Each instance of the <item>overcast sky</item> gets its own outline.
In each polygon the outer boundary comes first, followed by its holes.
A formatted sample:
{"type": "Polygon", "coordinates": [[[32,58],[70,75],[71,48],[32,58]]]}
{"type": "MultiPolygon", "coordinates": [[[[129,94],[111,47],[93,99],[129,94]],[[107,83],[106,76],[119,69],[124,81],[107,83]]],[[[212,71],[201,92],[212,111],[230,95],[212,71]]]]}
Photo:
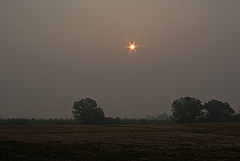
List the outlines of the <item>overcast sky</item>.
{"type": "Polygon", "coordinates": [[[0,0],[0,118],[14,117],[37,118],[71,118],[72,103],[80,98],[87,97],[95,99],[105,112],[106,116],[135,117],[143,117],[147,115],[155,115],[165,112],[170,113],[172,101],[183,96],[191,96],[206,101],[210,99],[216,99],[229,102],[232,107],[238,112],[240,105],[240,0],[234,0],[91,0],[0,0]],[[128,41],[134,41],[140,46],[135,54],[129,54],[126,48],[128,41]]]}

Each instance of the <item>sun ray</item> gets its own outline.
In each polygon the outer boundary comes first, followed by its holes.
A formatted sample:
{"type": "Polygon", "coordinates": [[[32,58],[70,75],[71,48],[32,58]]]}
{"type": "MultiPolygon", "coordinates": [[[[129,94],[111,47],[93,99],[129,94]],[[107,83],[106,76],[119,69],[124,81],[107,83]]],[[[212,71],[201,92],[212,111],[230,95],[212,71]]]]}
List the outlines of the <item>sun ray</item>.
{"type": "Polygon", "coordinates": [[[128,42],[128,44],[127,48],[129,48],[129,54],[133,52],[136,52],[136,48],[140,47],[137,45],[136,44],[135,40],[132,42],[128,42]]]}

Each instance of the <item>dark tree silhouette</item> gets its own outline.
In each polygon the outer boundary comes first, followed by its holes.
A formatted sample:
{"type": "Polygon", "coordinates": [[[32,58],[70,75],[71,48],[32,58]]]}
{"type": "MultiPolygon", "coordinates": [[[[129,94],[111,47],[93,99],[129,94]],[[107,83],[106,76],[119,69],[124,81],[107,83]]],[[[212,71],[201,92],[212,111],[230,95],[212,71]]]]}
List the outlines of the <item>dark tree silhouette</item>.
{"type": "Polygon", "coordinates": [[[83,124],[103,124],[105,120],[105,115],[102,109],[99,107],[98,106],[95,100],[88,98],[83,98],[79,101],[77,101],[73,103],[73,117],[78,120],[83,124]]]}
{"type": "Polygon", "coordinates": [[[200,100],[194,98],[188,97],[181,97],[180,99],[176,100],[172,103],[172,114],[173,120],[175,120],[181,122],[191,122],[196,121],[201,114],[202,105],[200,100]]]}
{"type": "Polygon", "coordinates": [[[169,120],[169,117],[167,113],[163,113],[159,115],[155,118],[158,120],[169,120]]]}
{"type": "Polygon", "coordinates": [[[227,102],[224,103],[220,101],[216,100],[212,100],[208,102],[207,101],[204,105],[204,109],[208,112],[206,114],[206,118],[208,121],[215,122],[219,122],[230,121],[232,117],[232,116],[235,112],[230,106],[227,102]]]}

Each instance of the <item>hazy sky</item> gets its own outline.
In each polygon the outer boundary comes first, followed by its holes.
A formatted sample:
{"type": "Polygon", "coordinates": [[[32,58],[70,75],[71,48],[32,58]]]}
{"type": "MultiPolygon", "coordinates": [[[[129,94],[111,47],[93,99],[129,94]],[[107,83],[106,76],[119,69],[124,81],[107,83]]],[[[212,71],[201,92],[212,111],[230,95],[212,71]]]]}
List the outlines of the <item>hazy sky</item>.
{"type": "Polygon", "coordinates": [[[143,117],[147,115],[156,115],[163,112],[170,112],[172,100],[185,96],[191,96],[205,101],[213,98],[229,102],[232,107],[238,111],[240,103],[240,0],[234,0],[91,0],[0,0],[0,118],[12,117],[43,118],[71,118],[72,102],[86,96],[95,99],[103,109],[107,116],[134,117],[143,117]],[[141,47],[137,49],[137,54],[129,55],[126,47],[128,41],[135,40],[141,47]]]}

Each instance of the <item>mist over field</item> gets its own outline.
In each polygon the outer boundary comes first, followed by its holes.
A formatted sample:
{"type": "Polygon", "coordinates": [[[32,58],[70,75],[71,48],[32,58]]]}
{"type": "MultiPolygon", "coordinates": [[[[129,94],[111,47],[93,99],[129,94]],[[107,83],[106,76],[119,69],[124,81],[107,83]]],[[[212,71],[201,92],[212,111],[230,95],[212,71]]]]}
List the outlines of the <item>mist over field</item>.
{"type": "Polygon", "coordinates": [[[153,0],[149,1],[143,0],[123,0],[119,1],[105,0],[84,0],[80,1],[50,0],[35,1],[29,0],[0,0],[0,92],[0,118],[72,118],[72,103],[82,97],[90,97],[96,100],[104,110],[106,116],[133,117],[143,117],[158,114],[163,112],[170,113],[170,108],[173,100],[183,96],[193,96],[205,101],[211,98],[229,102],[234,109],[238,112],[240,105],[239,99],[240,83],[239,67],[240,53],[240,23],[239,19],[240,11],[240,1],[236,0],[153,0]],[[125,47],[133,40],[140,46],[137,50],[137,54],[130,55],[125,47]]]}
{"type": "Polygon", "coordinates": [[[239,161],[240,155],[240,76],[239,72],[240,66],[240,0],[234,0],[56,0],[0,0],[0,161],[162,161],[239,161]]]}

